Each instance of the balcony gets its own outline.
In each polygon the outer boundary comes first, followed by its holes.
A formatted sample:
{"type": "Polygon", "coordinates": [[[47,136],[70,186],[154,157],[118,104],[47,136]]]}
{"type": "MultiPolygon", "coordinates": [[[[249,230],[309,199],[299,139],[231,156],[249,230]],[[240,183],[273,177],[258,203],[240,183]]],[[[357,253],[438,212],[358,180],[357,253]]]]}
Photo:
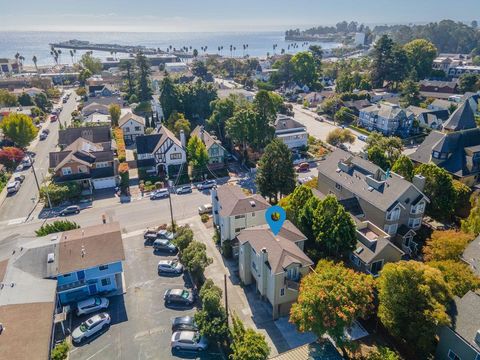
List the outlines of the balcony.
{"type": "Polygon", "coordinates": [[[57,286],[57,292],[61,292],[75,288],[82,287],[88,284],[87,283],[85,280],[81,280],[79,281],[75,281],[70,283],[57,286]]]}
{"type": "Polygon", "coordinates": [[[285,280],[284,284],[286,285],[287,289],[293,290],[298,292],[299,291],[300,281],[300,277],[297,277],[297,279],[293,279],[285,278],[285,280]]]}

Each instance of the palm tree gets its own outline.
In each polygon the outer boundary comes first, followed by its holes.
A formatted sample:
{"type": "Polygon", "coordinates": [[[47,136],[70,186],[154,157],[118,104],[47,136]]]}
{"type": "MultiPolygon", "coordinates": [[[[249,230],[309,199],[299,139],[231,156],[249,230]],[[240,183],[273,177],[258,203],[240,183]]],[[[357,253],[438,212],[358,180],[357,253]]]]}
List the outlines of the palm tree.
{"type": "Polygon", "coordinates": [[[19,62],[20,54],[17,52],[15,55],[16,62],[17,68],[17,73],[21,72],[20,71],[20,69],[19,62]]]}
{"type": "Polygon", "coordinates": [[[57,57],[59,58],[60,64],[61,62],[61,58],[62,50],[60,49],[56,52],[58,53],[57,57]]]}
{"type": "Polygon", "coordinates": [[[33,62],[37,72],[38,73],[37,61],[37,57],[34,55],[32,59],[33,62]]]}
{"type": "Polygon", "coordinates": [[[72,66],[74,63],[74,54],[73,50],[68,51],[70,52],[70,55],[72,59],[72,66]]]}
{"type": "Polygon", "coordinates": [[[76,57],[76,49],[73,49],[74,57],[76,57]]]}
{"type": "Polygon", "coordinates": [[[231,57],[233,57],[233,45],[230,45],[230,49],[231,57]]]}

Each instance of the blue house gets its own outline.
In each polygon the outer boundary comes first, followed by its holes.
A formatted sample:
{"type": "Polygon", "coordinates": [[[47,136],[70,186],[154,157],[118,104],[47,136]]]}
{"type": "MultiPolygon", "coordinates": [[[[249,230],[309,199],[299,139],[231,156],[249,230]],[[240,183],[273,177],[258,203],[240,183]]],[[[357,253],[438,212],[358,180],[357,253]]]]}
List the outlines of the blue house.
{"type": "Polygon", "coordinates": [[[124,284],[122,261],[125,257],[119,223],[110,223],[73,230],[62,233],[58,246],[57,283],[57,292],[60,302],[64,304],[76,301],[93,295],[102,294],[122,293],[124,284]]]}

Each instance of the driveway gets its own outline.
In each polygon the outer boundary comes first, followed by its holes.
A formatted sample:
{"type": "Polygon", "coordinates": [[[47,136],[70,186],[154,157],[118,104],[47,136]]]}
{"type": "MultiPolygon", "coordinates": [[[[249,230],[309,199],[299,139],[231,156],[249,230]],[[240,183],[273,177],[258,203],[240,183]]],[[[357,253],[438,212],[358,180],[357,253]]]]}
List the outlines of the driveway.
{"type": "MultiPolygon", "coordinates": [[[[124,234],[125,257],[124,267],[127,289],[125,295],[113,297],[108,311],[112,314],[112,325],[103,333],[88,342],[72,347],[70,355],[70,360],[121,359],[175,359],[182,358],[221,359],[220,355],[210,352],[200,354],[189,352],[172,352],[170,346],[172,318],[178,316],[193,315],[196,308],[168,308],[164,306],[163,295],[168,288],[189,287],[190,283],[183,275],[177,276],[159,276],[156,269],[159,260],[173,257],[164,254],[154,253],[152,248],[144,246],[143,236],[136,233],[124,234]]],[[[73,320],[75,325],[89,316],[73,320]]]]}

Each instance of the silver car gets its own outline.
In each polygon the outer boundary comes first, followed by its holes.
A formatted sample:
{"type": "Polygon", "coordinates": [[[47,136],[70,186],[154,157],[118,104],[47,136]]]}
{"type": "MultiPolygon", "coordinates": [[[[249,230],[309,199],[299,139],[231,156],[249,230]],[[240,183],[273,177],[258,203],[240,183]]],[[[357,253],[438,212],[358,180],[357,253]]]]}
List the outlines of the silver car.
{"type": "Polygon", "coordinates": [[[107,298],[103,297],[93,297],[88,299],[81,301],[77,303],[77,314],[78,316],[95,312],[99,310],[105,309],[108,308],[109,304],[109,300],[107,298]]]}
{"type": "Polygon", "coordinates": [[[203,351],[207,349],[208,345],[206,338],[202,336],[197,332],[193,331],[177,331],[172,334],[171,343],[171,347],[176,350],[184,350],[203,351]]]}
{"type": "Polygon", "coordinates": [[[160,260],[158,264],[158,273],[166,273],[181,274],[183,271],[183,265],[177,260],[160,260]]]}
{"type": "Polygon", "coordinates": [[[96,315],[81,323],[80,326],[73,330],[72,334],[72,338],[73,342],[78,343],[87,338],[91,336],[108,327],[111,321],[110,315],[107,313],[101,313],[96,315]]]}

